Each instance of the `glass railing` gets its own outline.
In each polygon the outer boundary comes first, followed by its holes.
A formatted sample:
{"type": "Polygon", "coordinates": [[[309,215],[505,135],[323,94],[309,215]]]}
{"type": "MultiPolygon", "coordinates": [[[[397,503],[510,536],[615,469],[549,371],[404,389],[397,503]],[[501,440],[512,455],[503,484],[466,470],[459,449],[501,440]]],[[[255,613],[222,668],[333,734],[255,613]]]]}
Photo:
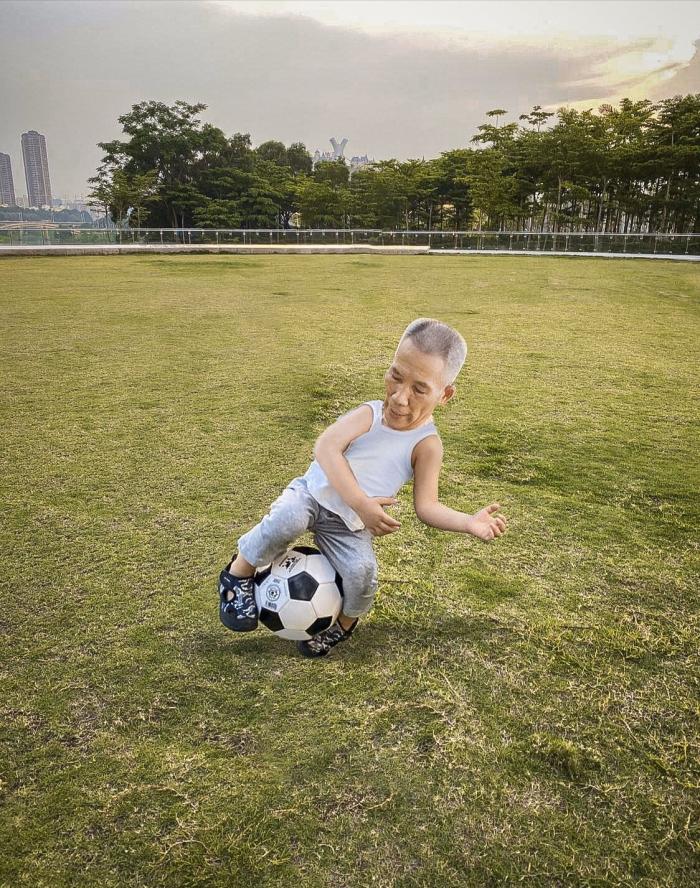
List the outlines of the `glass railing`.
{"type": "Polygon", "coordinates": [[[68,226],[36,227],[4,226],[0,222],[0,246],[40,246],[167,245],[256,245],[261,246],[290,245],[360,245],[426,247],[435,250],[538,252],[686,255],[700,255],[700,234],[666,234],[564,233],[445,231],[397,231],[374,229],[188,229],[157,228],[99,229],[68,226]]]}

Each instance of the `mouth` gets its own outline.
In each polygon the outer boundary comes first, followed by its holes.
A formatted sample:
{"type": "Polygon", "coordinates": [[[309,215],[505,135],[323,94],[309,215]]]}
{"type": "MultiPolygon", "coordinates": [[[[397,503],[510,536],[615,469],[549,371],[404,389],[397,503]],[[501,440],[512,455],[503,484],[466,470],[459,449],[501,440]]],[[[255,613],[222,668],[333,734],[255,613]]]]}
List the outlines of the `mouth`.
{"type": "Polygon", "coordinates": [[[399,413],[392,408],[390,407],[389,409],[392,414],[393,415],[398,418],[406,418],[404,417],[408,415],[399,413]]]}

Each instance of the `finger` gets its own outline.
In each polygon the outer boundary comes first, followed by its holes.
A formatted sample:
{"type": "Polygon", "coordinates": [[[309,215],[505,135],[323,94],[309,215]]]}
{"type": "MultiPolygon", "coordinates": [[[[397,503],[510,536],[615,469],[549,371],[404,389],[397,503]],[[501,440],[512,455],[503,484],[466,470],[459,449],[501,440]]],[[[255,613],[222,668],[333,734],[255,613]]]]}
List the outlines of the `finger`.
{"type": "Polygon", "coordinates": [[[492,514],[500,509],[500,504],[498,503],[493,503],[486,507],[486,511],[490,514],[492,514]]]}
{"type": "Polygon", "coordinates": [[[395,527],[400,527],[400,522],[395,519],[391,516],[386,513],[382,518],[380,523],[384,526],[395,527]]]}
{"type": "Polygon", "coordinates": [[[402,526],[399,524],[382,524],[382,530],[386,533],[392,533],[397,530],[402,526]]]}
{"type": "Polygon", "coordinates": [[[500,516],[495,519],[497,525],[501,531],[501,532],[505,532],[506,530],[506,523],[504,518],[500,516]]]}

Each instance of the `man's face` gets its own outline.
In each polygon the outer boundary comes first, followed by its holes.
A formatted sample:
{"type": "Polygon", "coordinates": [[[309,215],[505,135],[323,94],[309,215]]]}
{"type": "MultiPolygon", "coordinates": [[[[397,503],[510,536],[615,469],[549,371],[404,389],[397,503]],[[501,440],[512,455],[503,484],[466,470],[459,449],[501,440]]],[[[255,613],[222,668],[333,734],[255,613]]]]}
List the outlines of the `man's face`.
{"type": "Polygon", "coordinates": [[[443,380],[444,362],[439,356],[425,353],[416,348],[411,339],[407,338],[401,344],[390,367],[385,374],[386,395],[384,401],[384,423],[393,429],[407,431],[418,427],[426,422],[437,405],[446,403],[452,396],[455,390],[453,385],[445,385],[443,380]]]}

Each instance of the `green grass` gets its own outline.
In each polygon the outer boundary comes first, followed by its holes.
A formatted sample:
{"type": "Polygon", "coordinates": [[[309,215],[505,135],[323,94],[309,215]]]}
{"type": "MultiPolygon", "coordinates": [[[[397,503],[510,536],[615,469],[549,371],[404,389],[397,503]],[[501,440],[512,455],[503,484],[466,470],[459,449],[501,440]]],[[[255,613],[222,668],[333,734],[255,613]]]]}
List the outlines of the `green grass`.
{"type": "Polygon", "coordinates": [[[9,259],[0,262],[3,392],[0,822],[0,883],[4,886],[235,886],[339,888],[443,886],[692,886],[700,880],[698,697],[698,268],[669,262],[506,257],[186,257],[9,259]],[[316,663],[262,629],[246,637],[227,632],[218,621],[214,580],[242,534],[261,518],[289,480],[307,469],[316,435],[341,413],[364,400],[382,397],[382,375],[405,324],[423,314],[460,328],[471,349],[453,401],[435,415],[446,448],[440,498],[453,508],[473,511],[496,499],[509,519],[509,533],[492,545],[425,527],[412,514],[410,484],[400,494],[401,532],[376,540],[381,584],[374,607],[350,641],[316,663]]]}

